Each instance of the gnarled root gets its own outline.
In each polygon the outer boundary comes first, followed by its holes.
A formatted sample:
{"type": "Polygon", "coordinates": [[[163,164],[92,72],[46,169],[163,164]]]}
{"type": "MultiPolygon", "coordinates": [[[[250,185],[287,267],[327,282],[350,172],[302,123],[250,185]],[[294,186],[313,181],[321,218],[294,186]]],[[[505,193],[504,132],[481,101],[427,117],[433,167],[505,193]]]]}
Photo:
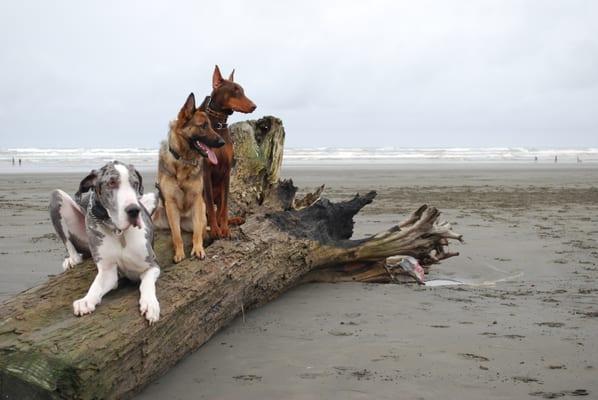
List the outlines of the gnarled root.
{"type": "Polygon", "coordinates": [[[439,220],[440,212],[434,207],[423,205],[398,225],[364,240],[354,241],[345,241],[337,246],[323,246],[316,249],[313,253],[313,262],[316,266],[314,270],[304,277],[303,282],[340,282],[349,281],[390,283],[414,282],[413,277],[399,266],[403,257],[410,256],[415,257],[424,268],[425,273],[430,265],[460,254],[448,250],[449,240],[458,240],[462,242],[462,235],[453,231],[450,224],[439,220]]]}

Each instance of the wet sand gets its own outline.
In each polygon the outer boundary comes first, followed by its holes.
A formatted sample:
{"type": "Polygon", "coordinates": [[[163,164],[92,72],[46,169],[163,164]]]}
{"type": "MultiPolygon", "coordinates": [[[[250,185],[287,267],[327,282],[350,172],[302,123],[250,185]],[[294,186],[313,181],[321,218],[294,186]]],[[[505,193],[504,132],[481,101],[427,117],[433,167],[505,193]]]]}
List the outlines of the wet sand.
{"type": "MultiPolygon", "coordinates": [[[[260,309],[254,310],[214,336],[212,340],[138,395],[137,399],[373,399],[490,399],[578,397],[598,398],[598,242],[598,166],[586,165],[449,165],[289,166],[283,170],[299,187],[309,189],[326,182],[326,197],[341,199],[376,188],[379,197],[358,216],[355,237],[362,237],[386,229],[423,202],[438,206],[457,231],[465,235],[466,244],[454,246],[462,255],[432,268],[429,278],[461,280],[465,285],[430,288],[415,285],[313,284],[300,286],[260,309]]],[[[55,186],[74,193],[82,174],[0,174],[0,301],[57,273],[65,253],[52,230],[47,213],[47,195],[55,186]]],[[[151,189],[152,174],[144,173],[147,190],[151,189]]]]}

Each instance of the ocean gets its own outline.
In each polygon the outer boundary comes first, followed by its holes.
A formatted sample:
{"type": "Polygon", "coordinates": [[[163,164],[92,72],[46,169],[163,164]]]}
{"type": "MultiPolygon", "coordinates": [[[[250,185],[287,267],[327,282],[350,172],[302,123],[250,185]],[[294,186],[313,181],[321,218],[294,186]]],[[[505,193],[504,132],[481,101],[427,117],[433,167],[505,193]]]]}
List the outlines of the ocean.
{"type": "MultiPolygon", "coordinates": [[[[410,148],[392,147],[370,148],[342,148],[323,147],[319,148],[286,148],[283,160],[284,166],[303,165],[384,164],[446,164],[461,165],[490,163],[501,164],[512,164],[555,163],[555,156],[559,164],[598,163],[598,148],[534,148],[514,147],[476,148],[410,148]]],[[[158,153],[158,148],[45,148],[10,148],[0,150],[0,173],[40,171],[53,172],[84,171],[99,167],[108,161],[115,160],[134,164],[138,169],[145,170],[156,168],[158,153]],[[20,169],[18,163],[20,158],[22,162],[20,169]],[[16,166],[12,165],[13,156],[16,166]]]]}

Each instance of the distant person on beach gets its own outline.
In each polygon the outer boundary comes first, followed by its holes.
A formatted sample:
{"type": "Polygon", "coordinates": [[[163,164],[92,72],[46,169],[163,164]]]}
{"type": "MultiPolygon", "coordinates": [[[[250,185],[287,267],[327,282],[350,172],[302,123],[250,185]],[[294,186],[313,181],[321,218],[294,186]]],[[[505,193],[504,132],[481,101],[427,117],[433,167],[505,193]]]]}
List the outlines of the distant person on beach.
{"type": "Polygon", "coordinates": [[[16,158],[12,157],[12,164],[14,167],[15,163],[15,159],[16,158]]]}
{"type": "Polygon", "coordinates": [[[554,159],[554,163],[557,163],[558,161],[558,159],[556,155],[555,155],[554,159]]]}
{"type": "Polygon", "coordinates": [[[538,160],[538,156],[535,156],[534,158],[534,162],[536,162],[537,164],[538,160]]]}
{"type": "Polygon", "coordinates": [[[20,167],[22,162],[20,158],[19,157],[18,161],[20,167]]]}

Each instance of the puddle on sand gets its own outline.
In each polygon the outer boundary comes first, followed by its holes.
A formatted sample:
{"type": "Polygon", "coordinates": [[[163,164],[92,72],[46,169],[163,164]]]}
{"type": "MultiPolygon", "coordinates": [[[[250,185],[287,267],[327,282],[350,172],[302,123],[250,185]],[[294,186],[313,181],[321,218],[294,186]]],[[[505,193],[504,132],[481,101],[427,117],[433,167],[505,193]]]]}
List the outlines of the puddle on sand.
{"type": "Polygon", "coordinates": [[[425,282],[424,285],[431,287],[450,286],[457,285],[480,286],[493,286],[499,283],[503,282],[510,281],[520,278],[524,275],[523,272],[519,272],[519,273],[502,278],[486,281],[465,280],[451,279],[433,279],[425,282]]]}
{"type": "Polygon", "coordinates": [[[455,280],[451,280],[435,279],[433,280],[427,281],[423,284],[426,286],[433,287],[444,286],[461,285],[465,284],[465,283],[455,280]]]}

